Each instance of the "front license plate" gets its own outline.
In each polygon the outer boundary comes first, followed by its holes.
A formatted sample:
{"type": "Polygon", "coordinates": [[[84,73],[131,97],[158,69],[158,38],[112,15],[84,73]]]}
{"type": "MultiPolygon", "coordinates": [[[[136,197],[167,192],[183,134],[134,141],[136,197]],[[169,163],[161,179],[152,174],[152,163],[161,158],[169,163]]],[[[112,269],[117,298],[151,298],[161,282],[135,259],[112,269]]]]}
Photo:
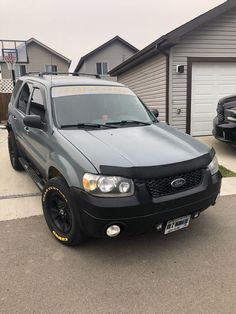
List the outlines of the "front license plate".
{"type": "Polygon", "coordinates": [[[171,220],[167,222],[164,234],[168,234],[184,228],[188,227],[190,222],[191,216],[192,215],[188,215],[172,220],[171,220]]]}

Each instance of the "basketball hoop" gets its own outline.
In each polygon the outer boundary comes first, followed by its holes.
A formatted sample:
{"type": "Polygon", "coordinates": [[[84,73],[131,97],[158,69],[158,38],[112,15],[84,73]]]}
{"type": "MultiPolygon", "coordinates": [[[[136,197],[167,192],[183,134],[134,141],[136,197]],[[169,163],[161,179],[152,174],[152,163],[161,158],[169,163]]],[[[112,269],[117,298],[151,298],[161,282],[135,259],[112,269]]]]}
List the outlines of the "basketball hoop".
{"type": "Polygon", "coordinates": [[[6,64],[7,64],[8,70],[15,70],[16,58],[16,56],[12,53],[10,53],[8,54],[3,57],[6,64]]]}

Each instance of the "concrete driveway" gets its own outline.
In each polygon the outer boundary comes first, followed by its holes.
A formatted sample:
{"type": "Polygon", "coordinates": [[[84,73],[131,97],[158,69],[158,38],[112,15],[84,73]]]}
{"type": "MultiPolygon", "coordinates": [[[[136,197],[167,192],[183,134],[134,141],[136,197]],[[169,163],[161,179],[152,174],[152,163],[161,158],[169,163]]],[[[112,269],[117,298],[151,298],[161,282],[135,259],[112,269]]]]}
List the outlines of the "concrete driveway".
{"type": "Polygon", "coordinates": [[[31,179],[23,172],[15,172],[10,165],[7,150],[6,132],[0,130],[0,163],[1,167],[0,186],[0,309],[0,313],[139,313],[235,313],[236,303],[236,213],[235,208],[236,196],[221,197],[215,207],[211,207],[186,229],[166,236],[159,234],[152,234],[115,241],[93,239],[80,248],[68,248],[63,246],[52,237],[43,218],[39,193],[31,179]]]}
{"type": "Polygon", "coordinates": [[[0,236],[1,240],[0,253],[0,302],[1,314],[10,313],[99,313],[122,313],[147,314],[156,313],[167,314],[171,313],[216,314],[235,314],[236,304],[236,215],[235,207],[236,201],[236,196],[227,196],[219,199],[216,207],[212,207],[202,214],[198,220],[192,222],[190,228],[165,236],[155,233],[115,241],[109,240],[92,240],[80,248],[67,248],[58,243],[50,234],[42,217],[36,217],[0,222],[0,236]]]}
{"type": "Polygon", "coordinates": [[[12,168],[9,160],[7,144],[7,130],[0,130],[0,164],[1,168],[0,183],[0,221],[3,220],[19,218],[42,214],[40,195],[39,190],[28,175],[24,172],[17,172],[12,168]]]}

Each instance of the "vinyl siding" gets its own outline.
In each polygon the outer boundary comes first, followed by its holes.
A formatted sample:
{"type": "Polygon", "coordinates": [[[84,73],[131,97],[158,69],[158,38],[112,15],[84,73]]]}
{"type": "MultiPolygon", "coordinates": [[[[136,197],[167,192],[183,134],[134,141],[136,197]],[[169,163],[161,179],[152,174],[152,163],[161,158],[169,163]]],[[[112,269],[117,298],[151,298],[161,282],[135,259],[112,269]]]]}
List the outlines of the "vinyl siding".
{"type": "MultiPolygon", "coordinates": [[[[101,50],[92,55],[85,60],[82,66],[79,71],[79,72],[84,73],[97,73],[97,69],[96,64],[98,62],[107,62],[108,64],[108,71],[109,71],[117,66],[123,62],[134,54],[134,51],[122,43],[118,40],[105,47],[101,50]]],[[[108,75],[103,75],[102,78],[106,80],[110,80],[115,81],[117,80],[116,77],[111,77],[108,75]]]]}
{"type": "Polygon", "coordinates": [[[180,43],[173,47],[171,53],[172,57],[170,61],[171,73],[172,73],[170,89],[171,98],[170,119],[171,124],[181,130],[186,131],[186,115],[187,93],[187,57],[236,57],[236,8],[227,13],[200,27],[194,31],[183,37],[180,43]],[[181,64],[185,66],[185,74],[180,74],[176,73],[176,66],[181,64]],[[181,109],[181,114],[177,115],[177,108],[181,109]]]}
{"type": "MultiPolygon", "coordinates": [[[[46,70],[45,65],[51,65],[49,64],[57,65],[57,68],[58,72],[68,72],[69,67],[70,65],[68,62],[54,54],[48,50],[34,42],[29,43],[27,47],[29,62],[29,63],[24,65],[26,65],[26,71],[29,72],[38,72],[36,71],[45,72],[46,70]]],[[[7,68],[6,64],[2,64],[2,78],[7,79],[7,78],[11,78],[11,73],[7,68]]]]}
{"type": "Polygon", "coordinates": [[[118,82],[122,83],[126,85],[136,93],[148,107],[153,108],[157,108],[159,111],[161,120],[164,121],[166,120],[166,62],[166,56],[156,56],[130,70],[118,76],[118,82]]]}

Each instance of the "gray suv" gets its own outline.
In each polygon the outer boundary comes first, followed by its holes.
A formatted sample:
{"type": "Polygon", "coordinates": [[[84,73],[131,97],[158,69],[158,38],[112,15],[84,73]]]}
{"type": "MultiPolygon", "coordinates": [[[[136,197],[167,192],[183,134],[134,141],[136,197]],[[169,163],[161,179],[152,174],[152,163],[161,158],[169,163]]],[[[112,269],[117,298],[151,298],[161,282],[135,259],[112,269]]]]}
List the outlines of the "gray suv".
{"type": "Polygon", "coordinates": [[[166,234],[188,226],[192,218],[197,218],[202,211],[214,204],[220,191],[221,179],[214,150],[208,147],[189,136],[157,120],[158,111],[151,112],[130,89],[121,84],[83,76],[39,75],[21,77],[17,82],[9,105],[8,136],[10,162],[15,170],[26,170],[42,192],[42,205],[45,218],[49,228],[54,237],[62,243],[68,245],[79,244],[89,237],[105,237],[114,238],[147,232],[151,230],[161,231],[166,234]]]}

